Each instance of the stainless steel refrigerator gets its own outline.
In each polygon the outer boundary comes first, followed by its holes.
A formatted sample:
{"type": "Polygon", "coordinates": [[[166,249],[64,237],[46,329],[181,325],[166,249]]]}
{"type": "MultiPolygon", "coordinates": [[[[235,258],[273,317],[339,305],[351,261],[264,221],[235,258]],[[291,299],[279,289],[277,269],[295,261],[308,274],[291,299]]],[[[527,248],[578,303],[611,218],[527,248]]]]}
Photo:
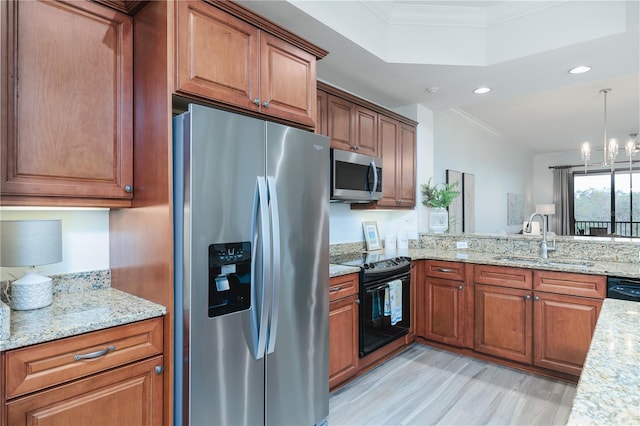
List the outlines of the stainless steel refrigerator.
{"type": "Polygon", "coordinates": [[[312,425],[322,423],[328,415],[328,279],[329,144],[327,138],[303,130],[198,105],[190,104],[188,111],[174,118],[175,310],[175,424],[208,425],[312,425]]]}

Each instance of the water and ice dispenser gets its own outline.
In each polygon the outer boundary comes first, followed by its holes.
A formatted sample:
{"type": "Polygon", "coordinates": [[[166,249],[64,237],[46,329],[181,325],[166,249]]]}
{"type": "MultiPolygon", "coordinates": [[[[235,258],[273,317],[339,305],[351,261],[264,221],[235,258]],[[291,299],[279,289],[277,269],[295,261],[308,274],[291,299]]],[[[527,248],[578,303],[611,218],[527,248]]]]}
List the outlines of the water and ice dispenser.
{"type": "Polygon", "coordinates": [[[209,248],[209,300],[208,317],[214,317],[248,309],[251,305],[251,242],[237,242],[235,243],[211,244],[209,248]]]}

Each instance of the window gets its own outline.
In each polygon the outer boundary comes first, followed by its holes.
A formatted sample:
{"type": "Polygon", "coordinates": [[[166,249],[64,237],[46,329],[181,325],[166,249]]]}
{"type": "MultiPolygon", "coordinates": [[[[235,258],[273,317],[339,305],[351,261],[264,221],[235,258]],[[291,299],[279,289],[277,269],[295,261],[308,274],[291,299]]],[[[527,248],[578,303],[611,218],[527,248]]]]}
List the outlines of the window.
{"type": "Polygon", "coordinates": [[[640,171],[635,170],[617,171],[575,172],[573,176],[573,213],[575,235],[611,235],[631,237],[640,237],[640,171]]]}

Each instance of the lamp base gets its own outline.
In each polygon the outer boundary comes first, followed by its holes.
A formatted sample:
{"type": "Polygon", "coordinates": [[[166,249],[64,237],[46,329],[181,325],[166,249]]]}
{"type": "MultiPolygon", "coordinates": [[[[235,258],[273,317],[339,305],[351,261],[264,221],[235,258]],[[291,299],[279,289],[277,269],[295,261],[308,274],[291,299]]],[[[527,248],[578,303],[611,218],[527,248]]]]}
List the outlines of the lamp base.
{"type": "Polygon", "coordinates": [[[18,280],[14,281],[10,284],[11,294],[9,299],[11,308],[15,310],[30,310],[42,308],[48,306],[52,303],[52,278],[41,275],[34,269],[26,272],[24,276],[18,280]]]}

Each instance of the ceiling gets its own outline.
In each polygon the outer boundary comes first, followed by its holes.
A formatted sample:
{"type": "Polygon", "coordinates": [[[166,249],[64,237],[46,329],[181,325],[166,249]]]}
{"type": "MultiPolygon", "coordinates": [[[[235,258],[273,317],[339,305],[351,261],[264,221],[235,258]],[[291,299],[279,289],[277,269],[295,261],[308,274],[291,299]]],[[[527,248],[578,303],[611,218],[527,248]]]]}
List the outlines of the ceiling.
{"type": "Polygon", "coordinates": [[[607,136],[619,138],[622,146],[631,133],[640,132],[640,39],[638,28],[640,17],[640,1],[477,1],[365,0],[331,1],[295,0],[255,1],[239,0],[245,6],[330,52],[327,56],[318,62],[319,79],[391,109],[419,103],[434,111],[453,109],[481,126],[532,153],[545,153],[578,150],[583,141],[591,141],[593,149],[602,145],[604,130],[604,96],[599,89],[610,88],[607,98],[607,136]],[[572,75],[567,71],[577,65],[589,65],[593,69],[586,74],[572,75]],[[481,95],[471,93],[478,86],[491,86],[491,93],[481,95]]]}

